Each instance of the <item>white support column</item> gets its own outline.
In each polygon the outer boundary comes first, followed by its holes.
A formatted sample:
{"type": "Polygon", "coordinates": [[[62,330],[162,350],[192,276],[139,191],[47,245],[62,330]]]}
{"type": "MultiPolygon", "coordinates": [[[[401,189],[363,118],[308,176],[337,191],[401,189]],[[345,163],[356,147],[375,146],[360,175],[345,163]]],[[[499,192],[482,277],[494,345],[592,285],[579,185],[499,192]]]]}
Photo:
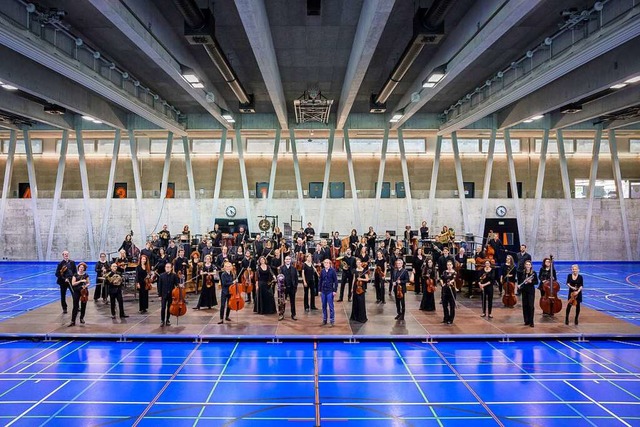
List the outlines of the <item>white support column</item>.
{"type": "Polygon", "coordinates": [[[374,213],[374,220],[373,222],[375,231],[379,229],[379,209],[381,197],[385,166],[386,162],[386,157],[388,145],[389,133],[389,129],[388,124],[385,126],[383,139],[382,144],[381,153],[378,176],[377,178],[376,195],[374,213]]]}
{"type": "Polygon", "coordinates": [[[66,157],[68,149],[68,130],[64,129],[62,135],[61,146],[57,171],[51,217],[45,257],[48,261],[52,259],[52,249],[53,241],[59,201],[60,201],[63,182],[66,163],[66,157]]]}
{"type": "Polygon", "coordinates": [[[463,221],[463,232],[466,233],[470,230],[467,206],[466,205],[466,197],[464,188],[464,184],[462,172],[460,156],[457,136],[457,132],[452,132],[452,144],[454,155],[454,160],[459,199],[460,198],[463,221]]]}
{"type": "Polygon", "coordinates": [[[405,190],[406,205],[407,211],[408,224],[415,228],[415,223],[412,199],[408,169],[404,142],[402,129],[398,129],[398,137],[399,149],[401,157],[401,165],[405,190]]]}
{"type": "Polygon", "coordinates": [[[138,146],[133,129],[129,131],[129,137],[131,157],[134,179],[134,183],[136,191],[136,200],[138,217],[140,230],[140,234],[144,239],[147,236],[144,215],[144,209],[142,197],[142,187],[139,167],[137,155],[137,150],[138,146]]]}
{"type": "Polygon", "coordinates": [[[10,130],[9,148],[5,168],[2,195],[0,202],[0,229],[4,229],[3,226],[6,208],[7,198],[9,198],[10,186],[12,178],[14,161],[16,148],[16,130],[10,130]]]}
{"type": "Polygon", "coordinates": [[[246,167],[244,159],[244,147],[243,142],[241,137],[241,133],[240,126],[236,126],[236,144],[239,160],[240,172],[243,192],[243,196],[245,207],[248,224],[247,225],[247,233],[250,229],[250,224],[252,224],[253,218],[251,210],[251,203],[249,197],[249,193],[246,170],[246,167]]]}
{"type": "Polygon", "coordinates": [[[323,182],[323,189],[321,202],[320,207],[320,214],[318,224],[318,233],[323,232],[325,211],[326,207],[326,202],[327,196],[329,192],[329,183],[331,166],[331,162],[334,144],[335,136],[335,128],[332,126],[330,129],[328,144],[328,149],[323,182]]]}
{"type": "Polygon", "coordinates": [[[189,139],[186,135],[182,137],[184,150],[187,179],[189,190],[191,214],[192,218],[193,229],[196,230],[196,233],[202,231],[200,222],[200,218],[197,207],[196,200],[196,192],[193,171],[190,153],[191,148],[189,143],[189,139]]]}
{"type": "Polygon", "coordinates": [[[481,216],[476,235],[484,238],[483,234],[484,232],[484,224],[487,216],[488,204],[493,167],[493,161],[495,150],[495,144],[497,131],[495,123],[491,131],[485,168],[484,182],[483,186],[482,207],[481,216]]]}
{"type": "Polygon", "coordinates": [[[218,209],[222,175],[223,171],[225,151],[226,147],[227,137],[227,129],[223,128],[222,132],[219,155],[217,164],[216,175],[214,186],[214,192],[211,224],[215,224],[215,221],[217,214],[218,209]]]}
{"type": "Polygon", "coordinates": [[[160,198],[159,213],[161,215],[163,211],[167,191],[168,187],[168,181],[170,170],[171,157],[173,142],[173,133],[169,131],[168,135],[166,147],[165,154],[161,184],[160,194],[160,198]]]}
{"type": "Polygon", "coordinates": [[[586,260],[590,259],[590,243],[591,227],[594,197],[595,182],[597,177],[598,164],[602,135],[602,124],[596,126],[596,133],[593,148],[589,181],[588,194],[588,206],[584,234],[582,259],[586,260]]]}
{"type": "Polygon", "coordinates": [[[577,230],[573,210],[573,204],[571,196],[571,190],[564,144],[563,133],[559,128],[556,132],[557,134],[557,139],[559,158],[564,195],[565,202],[567,207],[570,224],[573,248],[574,255],[574,259],[577,260],[580,258],[580,254],[578,244],[577,230]]]}
{"type": "Polygon", "coordinates": [[[276,176],[277,166],[277,162],[280,148],[281,138],[281,129],[277,127],[275,135],[274,149],[270,174],[268,191],[267,200],[267,208],[266,210],[267,214],[271,214],[272,210],[272,203],[271,203],[273,196],[276,176]]]}
{"type": "Polygon", "coordinates": [[[429,200],[427,208],[427,217],[426,215],[427,226],[433,230],[432,223],[435,204],[437,183],[442,143],[442,136],[438,135],[436,139],[436,145],[435,149],[434,160],[430,184],[429,196],[429,200]]]}
{"type": "Polygon", "coordinates": [[[361,216],[360,216],[356,182],[350,143],[348,132],[348,128],[344,127],[344,145],[346,153],[347,159],[347,164],[353,205],[355,221],[355,226],[357,230],[362,230],[362,225],[361,216]]]}
{"type": "Polygon", "coordinates": [[[293,158],[294,173],[295,175],[299,206],[300,214],[304,223],[306,216],[304,206],[304,202],[301,176],[297,152],[297,145],[295,137],[295,132],[292,127],[290,130],[290,140],[293,158]]]}
{"type": "Polygon", "coordinates": [[[621,172],[619,160],[615,130],[609,130],[608,135],[609,142],[612,161],[613,174],[616,184],[617,196],[620,206],[621,218],[623,227],[622,232],[624,238],[627,260],[630,261],[633,259],[631,247],[628,220],[626,212],[626,206],[623,193],[621,172]]]}
{"type": "Polygon", "coordinates": [[[520,242],[526,244],[525,228],[523,222],[523,216],[522,216],[520,200],[517,187],[517,181],[513,156],[513,152],[511,144],[510,131],[511,130],[507,129],[504,132],[504,138],[508,164],[509,174],[512,192],[512,195],[514,202],[518,226],[518,230],[520,237],[520,242]]]}
{"type": "Polygon", "coordinates": [[[38,193],[35,169],[33,161],[33,153],[28,129],[23,129],[23,136],[25,147],[27,163],[28,176],[31,194],[31,201],[33,216],[35,235],[36,252],[39,260],[43,260],[43,253],[42,240],[40,232],[40,220],[37,201],[38,197],[38,193]]]}
{"type": "Polygon", "coordinates": [[[110,168],[108,185],[106,194],[105,207],[102,221],[100,243],[100,252],[106,252],[107,234],[110,212],[113,197],[116,169],[119,153],[121,141],[121,130],[116,128],[115,134],[113,151],[110,168]]]}
{"type": "Polygon", "coordinates": [[[87,229],[87,235],[89,247],[89,257],[92,259],[97,259],[97,255],[95,249],[95,239],[92,221],[91,210],[90,211],[91,205],[90,190],[88,180],[88,175],[83,141],[82,130],[80,126],[76,126],[76,140],[79,157],[79,165],[83,196],[85,224],[87,229]]]}
{"type": "MultiPolygon", "coordinates": [[[[544,182],[544,178],[546,169],[546,158],[548,149],[549,131],[548,127],[546,125],[543,134],[536,184],[534,213],[532,218],[532,222],[530,251],[535,260],[537,253],[537,249],[536,247],[540,213],[542,201],[542,194],[544,182]]],[[[512,195],[513,193],[513,187],[512,185],[512,195]]]]}

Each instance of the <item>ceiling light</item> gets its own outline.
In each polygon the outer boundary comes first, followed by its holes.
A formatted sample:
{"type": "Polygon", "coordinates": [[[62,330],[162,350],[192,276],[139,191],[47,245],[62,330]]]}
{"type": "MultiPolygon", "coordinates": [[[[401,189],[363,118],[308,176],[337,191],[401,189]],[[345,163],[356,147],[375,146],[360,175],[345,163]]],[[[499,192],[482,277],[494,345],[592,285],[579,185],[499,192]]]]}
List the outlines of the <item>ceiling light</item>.
{"type": "Polygon", "coordinates": [[[640,81],[640,75],[637,76],[632,78],[631,78],[625,81],[624,83],[629,84],[635,83],[640,81]]]}
{"type": "Polygon", "coordinates": [[[539,120],[543,118],[545,116],[541,115],[537,115],[532,117],[531,116],[531,120],[539,120]]]}
{"type": "Polygon", "coordinates": [[[621,83],[613,85],[609,88],[614,89],[619,89],[623,88],[628,85],[625,83],[621,83]]]}
{"type": "Polygon", "coordinates": [[[535,120],[531,119],[526,119],[528,120],[524,120],[523,123],[531,123],[535,120]]]}
{"type": "Polygon", "coordinates": [[[402,109],[397,111],[392,115],[392,116],[390,120],[391,123],[395,123],[400,121],[399,120],[404,116],[404,110],[402,109]]]}
{"type": "Polygon", "coordinates": [[[195,82],[197,83],[193,83],[190,85],[194,88],[195,88],[199,89],[204,88],[204,84],[200,82],[195,82]]]}
{"type": "Polygon", "coordinates": [[[102,124],[103,122],[99,120],[95,119],[93,119],[92,122],[98,124],[102,124]]]}
{"type": "Polygon", "coordinates": [[[425,81],[423,81],[423,87],[427,88],[434,87],[438,83],[445,77],[446,73],[446,64],[442,64],[444,65],[439,66],[432,70],[425,81]]]}
{"type": "Polygon", "coordinates": [[[95,120],[94,118],[88,115],[83,115],[82,118],[86,120],[91,121],[95,120]]]}
{"type": "Polygon", "coordinates": [[[11,91],[19,89],[17,87],[7,84],[2,84],[1,87],[7,90],[11,90],[11,91]]]}
{"type": "Polygon", "coordinates": [[[221,114],[223,119],[230,123],[235,123],[235,120],[232,114],[229,112],[225,110],[221,110],[221,114]]]}

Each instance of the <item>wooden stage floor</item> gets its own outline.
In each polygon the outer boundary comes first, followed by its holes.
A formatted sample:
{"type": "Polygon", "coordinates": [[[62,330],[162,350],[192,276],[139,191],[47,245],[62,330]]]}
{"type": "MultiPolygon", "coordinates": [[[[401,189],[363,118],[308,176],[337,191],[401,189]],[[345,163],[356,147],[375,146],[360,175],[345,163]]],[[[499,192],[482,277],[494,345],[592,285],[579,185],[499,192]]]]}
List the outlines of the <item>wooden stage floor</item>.
{"type": "MultiPolygon", "coordinates": [[[[564,309],[554,317],[542,316],[536,299],[535,328],[524,325],[520,303],[514,308],[505,308],[497,294],[494,299],[493,319],[481,318],[481,301],[479,297],[471,298],[458,294],[458,305],[454,325],[442,325],[442,305],[436,305],[436,312],[419,311],[420,297],[409,291],[407,298],[407,314],[404,322],[395,321],[396,310],[393,298],[388,296],[386,305],[375,304],[375,294],[371,291],[367,292],[367,323],[349,322],[351,302],[336,302],[336,327],[322,326],[322,310],[305,312],[303,308],[301,287],[297,297],[297,321],[291,320],[288,301],[284,321],[278,321],[277,315],[261,315],[253,313],[253,305],[248,303],[242,311],[231,313],[232,321],[219,326],[219,307],[197,311],[193,310],[198,296],[190,295],[187,300],[189,307],[187,314],[178,320],[172,316],[172,326],[160,327],[160,302],[153,294],[147,315],[137,313],[137,302],[129,298],[125,299],[125,310],[130,318],[111,320],[109,304],[89,300],[84,325],[68,327],[71,316],[71,298],[68,296],[69,314],[62,314],[59,302],[51,303],[0,323],[0,336],[9,337],[61,338],[154,339],[312,339],[458,339],[559,338],[640,337],[640,327],[583,305],[578,326],[573,324],[574,309],[571,314],[569,326],[564,324],[564,309]]],[[[320,297],[315,301],[320,309],[320,297]]],[[[439,302],[439,291],[435,299],[439,302]]]]}

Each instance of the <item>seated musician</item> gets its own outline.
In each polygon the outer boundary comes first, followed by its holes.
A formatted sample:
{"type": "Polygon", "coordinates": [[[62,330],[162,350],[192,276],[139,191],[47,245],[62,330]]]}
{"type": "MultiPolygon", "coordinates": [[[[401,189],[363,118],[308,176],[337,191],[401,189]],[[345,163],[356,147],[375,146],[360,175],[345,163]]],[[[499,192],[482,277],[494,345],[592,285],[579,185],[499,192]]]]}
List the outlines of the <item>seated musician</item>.
{"type": "Polygon", "coordinates": [[[114,262],[117,266],[117,270],[120,275],[122,275],[126,270],[128,266],[128,259],[126,253],[124,249],[120,249],[119,251],[119,255],[114,261],[114,262]]]}
{"type": "Polygon", "coordinates": [[[314,240],[315,236],[315,231],[312,226],[312,223],[308,221],[307,228],[304,229],[304,233],[306,237],[306,241],[308,242],[312,242],[314,240]]]}
{"type": "Polygon", "coordinates": [[[304,262],[304,256],[307,252],[306,244],[305,243],[302,237],[298,237],[294,246],[294,253],[297,261],[300,257],[301,258],[301,262],[304,262]]]}
{"type": "Polygon", "coordinates": [[[305,235],[303,227],[299,227],[301,228],[293,235],[293,240],[296,241],[299,239],[301,239],[304,241],[306,241],[306,235],[305,235]]]}
{"type": "Polygon", "coordinates": [[[158,234],[159,239],[162,247],[166,248],[168,247],[171,236],[170,232],[168,230],[167,224],[164,224],[162,229],[158,234]]]}
{"type": "Polygon", "coordinates": [[[206,239],[206,245],[202,250],[202,254],[203,258],[207,255],[211,255],[213,258],[214,252],[213,254],[214,250],[213,246],[212,241],[211,239],[206,239]]]}
{"type": "Polygon", "coordinates": [[[201,255],[202,254],[204,249],[207,245],[208,239],[206,236],[203,236],[200,242],[197,247],[197,253],[198,251],[201,255]]]}

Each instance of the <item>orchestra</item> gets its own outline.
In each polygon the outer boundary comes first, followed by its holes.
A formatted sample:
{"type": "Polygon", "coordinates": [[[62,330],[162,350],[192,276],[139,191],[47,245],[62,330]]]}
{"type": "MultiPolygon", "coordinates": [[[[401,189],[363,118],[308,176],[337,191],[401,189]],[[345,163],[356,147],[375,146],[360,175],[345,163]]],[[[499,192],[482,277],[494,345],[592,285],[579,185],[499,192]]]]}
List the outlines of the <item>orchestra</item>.
{"type": "MultiPolygon", "coordinates": [[[[557,290],[551,296],[548,283],[556,284],[557,274],[550,257],[544,258],[539,272],[533,271],[532,260],[525,244],[520,244],[518,252],[510,252],[499,234],[489,230],[487,237],[479,242],[457,241],[454,229],[445,225],[437,236],[430,237],[428,224],[423,220],[418,232],[413,232],[410,225],[405,226],[404,240],[396,240],[394,231],[379,233],[371,226],[361,235],[353,228],[346,236],[334,231],[318,238],[311,223],[287,237],[276,224],[271,233],[250,234],[246,225],[239,225],[236,230],[221,229],[218,224],[194,241],[189,226],[184,224],[182,232],[172,237],[166,223],[157,234],[153,231],[139,252],[132,238],[133,232],[127,233],[115,256],[109,257],[103,251],[95,266],[94,302],[110,300],[111,316],[115,319],[117,301],[120,318],[125,319],[124,295],[133,292],[139,305],[138,314],[147,314],[150,308],[149,292],[155,287],[160,298],[162,326],[170,326],[169,308],[172,304],[172,292],[176,287],[196,296],[195,310],[220,306],[220,325],[230,321],[230,311],[239,309],[232,299],[231,287],[241,295],[242,302],[251,305],[254,314],[275,315],[283,321],[288,299],[291,320],[298,320],[296,310],[296,291],[300,282],[304,288],[303,303],[306,317],[317,310],[315,296],[323,296],[324,322],[334,323],[333,296],[339,291],[337,302],[343,302],[345,290],[351,306],[350,321],[362,323],[368,321],[365,297],[369,282],[374,286],[377,304],[384,305],[388,297],[396,303],[396,321],[402,322],[406,316],[408,299],[416,301],[424,315],[435,314],[437,293],[443,308],[443,323],[449,325],[454,322],[458,294],[466,285],[468,298],[481,294],[481,318],[494,319],[493,295],[497,291],[506,309],[521,304],[525,326],[534,326],[536,288],[543,299],[550,298],[553,304],[557,290]],[[331,284],[323,287],[323,276],[331,284]]],[[[55,272],[63,314],[67,313],[66,292],[70,291],[73,298],[73,311],[70,326],[74,326],[79,313],[81,325],[85,322],[86,304],[85,298],[90,282],[85,263],[76,264],[65,250],[55,272]]],[[[569,316],[574,306],[577,326],[583,295],[583,278],[575,264],[564,285],[568,288],[565,324],[569,325],[569,316]]],[[[544,309],[542,314],[552,321],[553,311],[544,309]]]]}

